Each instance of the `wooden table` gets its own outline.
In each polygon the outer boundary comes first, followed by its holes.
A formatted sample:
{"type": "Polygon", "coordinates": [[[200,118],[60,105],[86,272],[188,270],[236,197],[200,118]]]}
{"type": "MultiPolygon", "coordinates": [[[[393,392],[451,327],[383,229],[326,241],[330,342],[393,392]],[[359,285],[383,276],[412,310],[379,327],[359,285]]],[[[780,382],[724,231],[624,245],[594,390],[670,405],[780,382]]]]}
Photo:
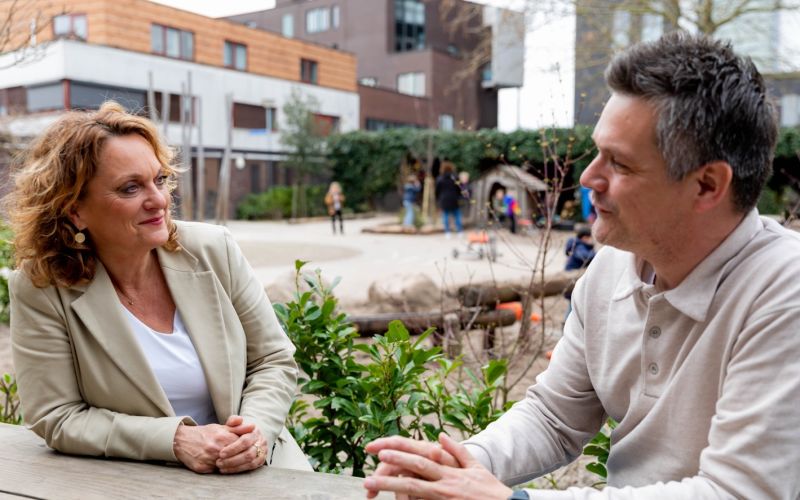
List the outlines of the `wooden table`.
{"type": "MultiPolygon", "coordinates": [[[[264,467],[252,472],[237,475],[197,474],[177,465],[166,465],[111,459],[70,456],[53,451],[35,434],[21,426],[0,424],[0,499],[34,498],[39,499],[117,499],[167,498],[263,500],[301,499],[305,500],[364,499],[366,492],[362,485],[362,479],[349,476],[328,474],[264,467]]],[[[381,494],[378,498],[389,499],[391,495],[381,494]]]]}

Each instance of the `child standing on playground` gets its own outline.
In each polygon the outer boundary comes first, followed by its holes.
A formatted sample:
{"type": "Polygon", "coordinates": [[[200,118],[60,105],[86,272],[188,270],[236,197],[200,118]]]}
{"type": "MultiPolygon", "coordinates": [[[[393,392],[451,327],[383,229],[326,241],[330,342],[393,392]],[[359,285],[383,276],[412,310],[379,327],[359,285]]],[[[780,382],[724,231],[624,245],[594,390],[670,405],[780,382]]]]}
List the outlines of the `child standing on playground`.
{"type": "Polygon", "coordinates": [[[333,234],[336,234],[336,220],[338,216],[340,234],[344,234],[343,227],[342,210],[345,199],[341,186],[338,182],[334,181],[330,185],[324,200],[331,218],[333,230],[333,234]]]}

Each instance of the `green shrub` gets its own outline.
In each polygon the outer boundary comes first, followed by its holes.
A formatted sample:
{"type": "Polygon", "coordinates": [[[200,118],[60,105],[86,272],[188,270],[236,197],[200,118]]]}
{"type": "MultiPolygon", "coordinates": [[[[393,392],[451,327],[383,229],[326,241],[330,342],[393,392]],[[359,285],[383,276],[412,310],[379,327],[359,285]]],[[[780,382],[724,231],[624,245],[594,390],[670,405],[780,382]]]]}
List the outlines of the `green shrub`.
{"type": "MultiPolygon", "coordinates": [[[[261,193],[248,194],[237,207],[237,218],[252,220],[259,219],[277,219],[288,218],[292,216],[292,204],[293,188],[289,186],[278,186],[261,193]]],[[[297,213],[306,216],[327,215],[327,208],[324,203],[324,197],[328,186],[322,185],[300,187],[305,191],[297,198],[304,204],[298,208],[297,213]]]]}
{"type": "Polygon", "coordinates": [[[294,299],[286,304],[275,304],[275,310],[282,325],[297,349],[295,358],[303,373],[300,382],[301,398],[292,405],[287,426],[319,472],[339,472],[349,468],[354,476],[362,476],[374,466],[374,459],[364,452],[365,443],[382,436],[397,435],[434,440],[443,429],[457,430],[469,434],[479,431],[502,414],[493,404],[506,370],[505,362],[495,360],[482,370],[481,379],[464,369],[460,360],[452,361],[443,358],[440,347],[425,347],[425,340],[431,330],[414,340],[400,321],[391,322],[387,334],[374,336],[370,343],[356,343],[357,333],[344,314],[337,311],[337,302],[331,291],[339,281],[326,288],[318,272],[314,275],[301,274],[305,262],[296,261],[297,291],[294,299]],[[471,389],[449,379],[456,375],[460,376],[465,373],[472,382],[471,389]],[[304,279],[310,290],[300,292],[299,279],[304,279]]]}

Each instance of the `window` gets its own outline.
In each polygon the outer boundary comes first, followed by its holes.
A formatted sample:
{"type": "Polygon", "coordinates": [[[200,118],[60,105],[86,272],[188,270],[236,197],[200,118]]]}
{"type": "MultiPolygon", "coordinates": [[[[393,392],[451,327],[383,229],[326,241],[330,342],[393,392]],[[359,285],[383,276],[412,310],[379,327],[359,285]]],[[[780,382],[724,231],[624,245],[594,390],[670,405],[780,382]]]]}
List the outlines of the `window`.
{"type": "MultiPolygon", "coordinates": [[[[181,95],[177,94],[169,94],[169,123],[181,123],[181,95]]],[[[164,93],[157,91],[154,93],[155,101],[155,107],[157,115],[163,120],[165,113],[163,106],[164,93]]],[[[191,97],[191,102],[187,103],[190,107],[189,112],[190,116],[189,117],[192,124],[196,123],[194,109],[195,111],[195,98],[191,97]]]]}
{"type": "Polygon", "coordinates": [[[338,28],[340,24],[340,9],[338,5],[334,5],[336,6],[331,7],[331,13],[332,25],[334,29],[338,28]]]}
{"type": "Polygon", "coordinates": [[[371,87],[376,87],[378,84],[378,79],[374,77],[363,77],[358,80],[360,85],[371,87]]]}
{"type": "Polygon", "coordinates": [[[425,96],[425,74],[421,72],[416,72],[412,73],[406,73],[398,75],[397,80],[397,91],[401,93],[416,96],[425,96]]]}
{"type": "Polygon", "coordinates": [[[69,86],[69,100],[71,108],[75,109],[92,110],[99,109],[103,102],[109,100],[113,100],[125,107],[128,111],[136,112],[145,108],[146,102],[146,91],[142,90],[130,89],[92,84],[72,81],[69,86]]]}
{"type": "Polygon", "coordinates": [[[273,107],[266,107],[266,122],[265,127],[267,131],[278,131],[278,119],[277,108],[273,107]]]}
{"type": "Polygon", "coordinates": [[[340,118],[336,116],[314,113],[313,116],[317,131],[322,136],[328,136],[339,131],[339,124],[340,118]]]}
{"type": "Polygon", "coordinates": [[[291,14],[285,14],[282,18],[282,35],[288,38],[293,38],[294,34],[294,16],[291,14]]]}
{"type": "Polygon", "coordinates": [[[630,45],[631,14],[626,10],[620,9],[615,11],[614,10],[612,33],[613,49],[619,49],[624,48],[630,45]]]}
{"type": "Polygon", "coordinates": [[[60,37],[77,38],[83,40],[87,40],[88,30],[87,19],[85,14],[64,14],[53,17],[53,32],[55,37],[60,37]]]}
{"type": "Polygon", "coordinates": [[[315,8],[317,9],[312,9],[306,12],[306,33],[314,33],[326,31],[329,29],[330,21],[330,10],[327,8],[315,8]]]}
{"type": "Polygon", "coordinates": [[[235,128],[241,128],[254,130],[273,131],[278,131],[277,120],[277,109],[273,107],[267,107],[256,105],[240,103],[235,102],[233,106],[233,124],[235,128]]]}
{"type": "Polygon", "coordinates": [[[28,112],[46,111],[65,108],[64,97],[64,88],[63,83],[60,82],[27,88],[27,108],[28,112]]]}
{"type": "Polygon", "coordinates": [[[151,48],[153,53],[179,59],[190,60],[194,59],[194,32],[181,30],[156,24],[151,24],[151,48]]]}
{"type": "Polygon", "coordinates": [[[661,15],[653,14],[643,14],[641,20],[641,41],[653,41],[657,39],[662,35],[664,30],[663,28],[664,20],[661,15]]]}
{"type": "Polygon", "coordinates": [[[425,48],[425,6],[422,0],[395,0],[395,51],[400,52],[407,51],[420,50],[425,48]]]}
{"type": "Polygon", "coordinates": [[[378,119],[370,118],[366,118],[366,130],[371,131],[380,131],[389,129],[400,128],[415,128],[419,129],[424,127],[420,125],[407,123],[390,121],[378,119]]]}
{"type": "Polygon", "coordinates": [[[439,130],[452,131],[454,128],[454,119],[452,115],[447,114],[443,114],[439,116],[439,130]]]}
{"type": "Polygon", "coordinates": [[[800,124],[800,96],[796,94],[788,94],[781,97],[781,107],[780,114],[781,126],[786,127],[793,127],[800,124]]]}
{"type": "Polygon", "coordinates": [[[234,102],[233,107],[233,125],[235,128],[256,129],[266,129],[266,115],[265,108],[261,106],[234,102]]]}
{"type": "Polygon", "coordinates": [[[493,82],[493,75],[492,66],[491,62],[487,62],[480,70],[482,82],[493,82]]]}
{"type": "Polygon", "coordinates": [[[244,71],[247,69],[247,48],[245,45],[229,41],[225,41],[224,50],[224,66],[244,71]]]}
{"type": "Polygon", "coordinates": [[[301,59],[301,81],[307,83],[318,84],[318,65],[316,61],[305,59],[301,59]]]}

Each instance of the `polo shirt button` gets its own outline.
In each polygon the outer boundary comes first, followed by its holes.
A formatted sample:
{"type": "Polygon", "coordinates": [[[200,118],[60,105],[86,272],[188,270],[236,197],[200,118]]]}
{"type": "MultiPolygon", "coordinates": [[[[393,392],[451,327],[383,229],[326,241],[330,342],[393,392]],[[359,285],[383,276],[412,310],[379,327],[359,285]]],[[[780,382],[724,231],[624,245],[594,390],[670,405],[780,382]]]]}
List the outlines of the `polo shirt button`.
{"type": "Polygon", "coordinates": [[[655,326],[649,329],[649,336],[654,339],[660,338],[661,330],[658,326],[655,326]]]}
{"type": "Polygon", "coordinates": [[[659,371],[659,368],[657,364],[655,363],[651,363],[648,368],[649,372],[653,375],[657,375],[659,371]]]}

